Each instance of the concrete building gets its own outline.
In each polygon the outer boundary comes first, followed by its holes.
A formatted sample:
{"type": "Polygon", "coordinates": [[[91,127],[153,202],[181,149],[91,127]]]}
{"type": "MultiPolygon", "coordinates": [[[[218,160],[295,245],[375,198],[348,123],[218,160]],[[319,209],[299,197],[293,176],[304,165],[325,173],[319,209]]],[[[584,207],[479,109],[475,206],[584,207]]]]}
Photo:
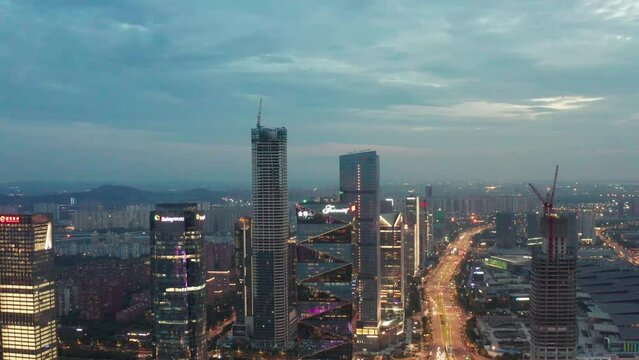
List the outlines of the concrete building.
{"type": "Polygon", "coordinates": [[[563,360],[575,359],[577,339],[577,302],[576,289],[577,242],[569,235],[569,219],[552,215],[542,217],[541,228],[543,239],[541,244],[533,247],[531,265],[531,288],[530,309],[532,336],[532,358],[538,360],[563,360]]]}
{"type": "Polygon", "coordinates": [[[287,130],[283,128],[264,128],[258,121],[257,127],[251,130],[252,154],[252,240],[253,298],[254,332],[251,341],[254,346],[261,349],[287,349],[293,345],[296,328],[294,307],[289,302],[290,283],[288,242],[289,238],[289,219],[287,173],[287,130]]]}

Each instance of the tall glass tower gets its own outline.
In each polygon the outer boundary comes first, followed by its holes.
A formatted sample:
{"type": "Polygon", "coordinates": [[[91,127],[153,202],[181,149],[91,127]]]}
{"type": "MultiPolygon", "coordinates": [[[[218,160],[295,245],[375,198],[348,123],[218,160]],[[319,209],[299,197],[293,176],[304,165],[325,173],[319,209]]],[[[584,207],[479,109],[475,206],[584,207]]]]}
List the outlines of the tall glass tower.
{"type": "Polygon", "coordinates": [[[257,127],[251,130],[252,154],[252,237],[253,307],[254,323],[252,344],[258,348],[277,349],[284,349],[293,344],[294,328],[294,319],[289,317],[290,312],[289,295],[289,259],[288,255],[289,221],[287,181],[287,132],[285,128],[267,128],[260,126],[259,117],[257,127]]]}
{"type": "Polygon", "coordinates": [[[57,351],[54,270],[54,260],[51,219],[43,215],[0,215],[0,359],[34,359],[38,360],[57,359],[57,351]]]}
{"type": "Polygon", "coordinates": [[[299,337],[298,355],[302,359],[340,359],[349,360],[353,358],[353,261],[354,245],[352,241],[352,215],[354,208],[346,204],[318,203],[296,205],[297,218],[296,279],[298,300],[297,307],[300,318],[298,323],[299,337]]]}
{"type": "Polygon", "coordinates": [[[204,263],[202,258],[203,250],[203,237],[202,233],[204,216],[197,212],[197,204],[159,204],[156,211],[151,213],[150,223],[151,241],[151,255],[153,311],[153,327],[156,359],[168,359],[201,360],[208,359],[206,343],[206,320],[205,297],[206,297],[204,263]]]}
{"type": "Polygon", "coordinates": [[[576,319],[577,311],[576,280],[577,246],[575,239],[569,235],[569,223],[567,218],[553,215],[541,218],[542,243],[533,248],[531,267],[531,293],[530,310],[532,337],[532,358],[538,360],[568,360],[575,359],[578,332],[576,319]]]}
{"type": "Polygon", "coordinates": [[[355,265],[357,273],[356,288],[357,314],[356,351],[364,352],[378,351],[379,345],[378,341],[381,309],[380,304],[380,274],[379,201],[379,157],[375,151],[364,151],[340,156],[340,191],[341,203],[350,204],[355,204],[356,210],[354,217],[354,235],[357,246],[355,265]]]}
{"type": "Polygon", "coordinates": [[[252,256],[251,235],[251,218],[247,217],[241,217],[235,224],[234,234],[235,246],[235,266],[237,282],[236,283],[236,291],[237,293],[235,306],[236,312],[236,321],[233,327],[233,335],[236,341],[246,341],[252,333],[252,320],[253,316],[252,305],[251,260],[252,256]]]}
{"type": "Polygon", "coordinates": [[[405,236],[404,241],[404,253],[405,275],[409,275],[413,276],[417,274],[420,268],[421,254],[421,239],[420,228],[421,222],[420,209],[421,205],[419,196],[410,196],[406,198],[406,202],[404,232],[405,236]]]}
{"type": "Polygon", "coordinates": [[[403,223],[403,218],[401,212],[393,212],[381,214],[380,219],[380,245],[381,279],[380,302],[382,313],[382,319],[384,322],[389,321],[395,321],[399,322],[400,330],[403,330],[404,314],[404,301],[405,279],[403,275],[404,258],[403,239],[402,231],[403,223]]]}

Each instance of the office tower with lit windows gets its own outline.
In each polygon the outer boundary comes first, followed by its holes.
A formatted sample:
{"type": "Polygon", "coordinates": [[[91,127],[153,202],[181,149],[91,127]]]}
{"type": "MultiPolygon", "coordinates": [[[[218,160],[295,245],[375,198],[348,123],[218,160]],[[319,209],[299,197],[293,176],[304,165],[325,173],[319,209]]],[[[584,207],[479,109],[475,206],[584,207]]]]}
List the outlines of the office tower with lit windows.
{"type": "Polygon", "coordinates": [[[355,293],[357,304],[357,320],[355,351],[360,352],[371,352],[380,350],[378,338],[381,311],[379,295],[380,291],[380,280],[379,197],[379,157],[375,151],[364,151],[340,156],[340,193],[341,203],[353,204],[357,207],[354,216],[354,238],[357,248],[355,267],[357,272],[355,293]]]}
{"type": "Polygon", "coordinates": [[[514,218],[514,214],[509,212],[501,212],[496,214],[496,246],[500,248],[511,248],[514,246],[516,233],[515,226],[514,218]]]}
{"type": "Polygon", "coordinates": [[[152,296],[154,355],[155,359],[180,359],[199,360],[208,359],[206,343],[206,311],[205,307],[206,289],[203,255],[203,226],[204,216],[198,212],[196,204],[159,204],[150,216],[151,265],[152,279],[152,296]]]}
{"type": "Polygon", "coordinates": [[[553,215],[541,217],[541,229],[543,241],[532,248],[530,313],[532,336],[532,358],[538,360],[566,360],[575,359],[575,354],[578,334],[577,321],[576,269],[577,261],[577,245],[575,239],[569,235],[569,222],[568,218],[553,215]]]}
{"type": "Polygon", "coordinates": [[[247,341],[252,334],[253,324],[252,296],[251,267],[252,252],[251,239],[251,218],[245,217],[241,217],[235,224],[234,238],[235,250],[236,291],[237,292],[235,308],[236,310],[236,320],[233,326],[233,336],[235,340],[240,340],[247,341]]]}
{"type": "Polygon", "coordinates": [[[0,359],[33,359],[40,360],[57,359],[56,312],[54,275],[53,228],[51,220],[46,215],[0,215],[0,359]]]}
{"type": "Polygon", "coordinates": [[[252,152],[252,233],[253,305],[254,327],[251,342],[255,347],[263,349],[286,349],[293,345],[296,327],[292,320],[295,316],[293,304],[289,304],[289,251],[288,247],[289,231],[289,219],[287,177],[287,130],[283,128],[267,128],[260,125],[259,116],[257,127],[251,130],[252,152]]]}
{"type": "Polygon", "coordinates": [[[421,209],[423,213],[422,217],[423,225],[420,232],[421,236],[420,257],[420,264],[425,264],[428,257],[432,255],[435,250],[434,225],[434,221],[435,207],[433,195],[433,189],[431,185],[427,185],[425,188],[425,195],[421,202],[421,209]]]}
{"type": "Polygon", "coordinates": [[[354,319],[353,284],[354,277],[353,266],[355,247],[353,240],[353,227],[352,223],[355,205],[326,203],[304,203],[296,205],[297,223],[296,264],[297,310],[299,315],[298,330],[299,343],[298,348],[298,356],[303,359],[353,359],[353,337],[354,319]]]}
{"type": "Polygon", "coordinates": [[[405,274],[413,276],[418,273],[420,265],[421,242],[420,227],[421,223],[420,211],[421,205],[419,196],[411,196],[406,198],[406,202],[404,228],[404,252],[405,274]]]}
{"type": "Polygon", "coordinates": [[[403,275],[404,258],[403,245],[403,218],[401,212],[393,212],[380,214],[380,245],[381,279],[380,302],[381,309],[382,331],[383,336],[379,337],[383,347],[397,342],[404,329],[404,290],[405,278],[403,275]]]}

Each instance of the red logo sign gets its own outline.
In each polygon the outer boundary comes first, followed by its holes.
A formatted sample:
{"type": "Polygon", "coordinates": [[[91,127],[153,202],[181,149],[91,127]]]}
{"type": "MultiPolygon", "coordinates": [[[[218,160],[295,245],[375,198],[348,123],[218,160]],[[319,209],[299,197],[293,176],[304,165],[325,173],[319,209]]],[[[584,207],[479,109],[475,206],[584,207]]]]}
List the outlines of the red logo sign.
{"type": "Polygon", "coordinates": [[[21,216],[12,216],[0,215],[0,223],[17,224],[19,224],[21,220],[20,217],[21,216]]]}

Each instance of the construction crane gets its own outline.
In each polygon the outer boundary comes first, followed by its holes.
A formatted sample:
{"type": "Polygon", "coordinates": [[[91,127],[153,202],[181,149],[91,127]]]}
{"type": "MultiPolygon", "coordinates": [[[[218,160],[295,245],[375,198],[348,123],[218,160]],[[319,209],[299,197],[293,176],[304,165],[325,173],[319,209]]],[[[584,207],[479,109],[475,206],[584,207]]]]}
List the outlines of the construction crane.
{"type": "Polygon", "coordinates": [[[544,207],[544,215],[548,218],[549,226],[548,230],[548,235],[549,255],[550,259],[554,259],[554,199],[557,181],[558,173],[559,166],[557,164],[555,171],[553,182],[551,187],[547,191],[545,198],[541,194],[530,182],[529,186],[542,203],[544,207]]]}
{"type": "Polygon", "coordinates": [[[262,99],[260,96],[259,107],[257,117],[257,127],[259,127],[261,126],[261,122],[262,106],[262,99]]]}

